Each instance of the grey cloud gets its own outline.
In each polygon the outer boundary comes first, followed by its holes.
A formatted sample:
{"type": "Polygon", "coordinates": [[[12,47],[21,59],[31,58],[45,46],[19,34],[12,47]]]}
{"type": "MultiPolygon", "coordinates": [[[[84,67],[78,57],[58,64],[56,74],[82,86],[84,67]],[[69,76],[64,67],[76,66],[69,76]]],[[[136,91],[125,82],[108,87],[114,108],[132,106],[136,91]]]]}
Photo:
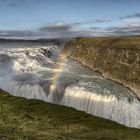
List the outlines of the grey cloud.
{"type": "Polygon", "coordinates": [[[6,0],[4,1],[6,5],[12,8],[14,8],[24,4],[25,2],[25,0],[17,0],[19,1],[15,0],[12,1],[6,0]]]}
{"type": "Polygon", "coordinates": [[[64,23],[58,23],[43,27],[40,28],[39,31],[44,33],[45,31],[48,34],[53,37],[74,37],[81,36],[79,37],[84,36],[91,36],[89,35],[93,34],[91,30],[87,29],[80,28],[81,25],[86,24],[97,23],[108,22],[111,20],[107,19],[97,19],[93,21],[88,21],[76,23],[72,23],[68,24],[64,23]]]}
{"type": "Polygon", "coordinates": [[[121,35],[133,35],[140,34],[140,23],[136,22],[138,23],[132,23],[128,25],[120,26],[116,27],[104,28],[96,27],[92,27],[88,29],[80,28],[71,24],[58,23],[53,25],[42,27],[39,29],[35,31],[0,31],[0,37],[7,38],[25,38],[29,39],[36,38],[62,38],[79,37],[85,37],[100,36],[104,36],[121,35]]]}
{"type": "Polygon", "coordinates": [[[49,33],[51,36],[66,37],[76,37],[81,36],[79,37],[86,36],[100,36],[117,35],[129,35],[140,34],[140,24],[138,23],[130,23],[132,24],[122,26],[106,28],[96,27],[92,27],[88,29],[76,28],[75,24],[61,24],[61,26],[56,26],[54,25],[46,27],[44,27],[40,29],[47,32],[45,33],[49,33]]]}
{"type": "Polygon", "coordinates": [[[136,18],[140,18],[140,13],[136,13],[132,15],[121,16],[119,19],[125,19],[136,18]]]}
{"type": "Polygon", "coordinates": [[[131,24],[132,25],[128,25],[117,27],[113,27],[102,29],[104,28],[94,28],[96,27],[92,28],[91,28],[93,32],[98,34],[99,35],[133,35],[140,34],[140,25],[139,24],[135,25],[131,24]]]}
{"type": "Polygon", "coordinates": [[[16,3],[8,3],[7,5],[10,7],[17,7],[19,5],[16,3]]]}
{"type": "Polygon", "coordinates": [[[140,25],[135,26],[131,25],[126,25],[128,26],[120,27],[108,28],[108,30],[109,30],[115,34],[120,35],[127,35],[136,34],[140,34],[140,25]]]}
{"type": "Polygon", "coordinates": [[[59,32],[68,31],[72,29],[73,27],[73,25],[69,24],[57,23],[59,24],[56,24],[44,27],[40,28],[40,31],[47,32],[45,31],[50,32],[59,32]]]}
{"type": "Polygon", "coordinates": [[[103,29],[100,27],[90,27],[90,29],[95,30],[103,29]]]}
{"type": "Polygon", "coordinates": [[[55,37],[71,37],[75,36],[74,37],[79,35],[81,34],[81,30],[77,30],[76,26],[75,26],[72,24],[57,23],[52,25],[51,25],[40,28],[39,31],[47,34],[50,36],[55,37]]]}
{"type": "Polygon", "coordinates": [[[92,20],[81,22],[76,22],[72,24],[74,25],[80,25],[89,24],[102,23],[111,22],[111,19],[107,19],[103,18],[102,19],[98,19],[92,20]]]}
{"type": "Polygon", "coordinates": [[[14,35],[19,36],[29,36],[33,34],[31,31],[5,31],[1,30],[0,33],[1,34],[6,37],[9,36],[16,36],[14,35]]]}
{"type": "Polygon", "coordinates": [[[108,19],[97,19],[94,21],[92,22],[99,23],[110,22],[112,20],[108,19]]]}
{"type": "Polygon", "coordinates": [[[20,38],[27,39],[38,38],[42,36],[43,38],[43,33],[38,32],[34,31],[25,31],[27,30],[23,31],[10,31],[6,30],[8,31],[0,30],[0,38],[20,38]]]}

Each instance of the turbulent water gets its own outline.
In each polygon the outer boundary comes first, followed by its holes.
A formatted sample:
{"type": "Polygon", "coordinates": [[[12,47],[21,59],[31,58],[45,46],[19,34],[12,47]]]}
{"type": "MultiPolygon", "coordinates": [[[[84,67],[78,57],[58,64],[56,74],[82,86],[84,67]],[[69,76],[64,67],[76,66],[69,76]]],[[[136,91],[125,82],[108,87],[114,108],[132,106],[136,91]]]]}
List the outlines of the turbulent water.
{"type": "Polygon", "coordinates": [[[119,84],[107,79],[103,78],[100,74],[89,69],[83,66],[79,63],[73,60],[69,59],[65,59],[62,61],[57,61],[61,50],[62,46],[58,46],[54,44],[43,46],[45,45],[32,46],[24,45],[16,44],[16,46],[7,46],[7,47],[0,45],[0,88],[8,92],[12,95],[16,96],[20,96],[28,98],[43,100],[44,101],[73,107],[77,109],[85,111],[91,114],[112,120],[118,122],[127,126],[132,127],[140,128],[140,103],[135,95],[127,88],[119,84]]]}

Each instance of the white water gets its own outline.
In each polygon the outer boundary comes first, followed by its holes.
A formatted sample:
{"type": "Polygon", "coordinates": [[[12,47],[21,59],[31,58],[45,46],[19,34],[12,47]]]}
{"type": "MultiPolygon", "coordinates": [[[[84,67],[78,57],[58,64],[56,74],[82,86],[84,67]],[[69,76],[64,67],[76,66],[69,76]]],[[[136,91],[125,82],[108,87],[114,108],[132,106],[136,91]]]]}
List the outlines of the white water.
{"type": "Polygon", "coordinates": [[[12,95],[16,96],[20,96],[32,99],[37,99],[53,103],[55,103],[73,107],[77,109],[85,111],[91,114],[112,120],[118,122],[127,126],[132,127],[140,128],[140,103],[135,95],[128,89],[112,81],[105,79],[99,74],[93,71],[70,59],[66,59],[60,70],[55,70],[56,60],[59,49],[57,46],[51,45],[53,46],[47,46],[42,49],[40,48],[20,48],[0,49],[0,88],[8,92],[12,95]],[[54,71],[61,71],[56,77],[53,76],[54,71]],[[52,79],[55,83],[51,84],[52,79]]]}

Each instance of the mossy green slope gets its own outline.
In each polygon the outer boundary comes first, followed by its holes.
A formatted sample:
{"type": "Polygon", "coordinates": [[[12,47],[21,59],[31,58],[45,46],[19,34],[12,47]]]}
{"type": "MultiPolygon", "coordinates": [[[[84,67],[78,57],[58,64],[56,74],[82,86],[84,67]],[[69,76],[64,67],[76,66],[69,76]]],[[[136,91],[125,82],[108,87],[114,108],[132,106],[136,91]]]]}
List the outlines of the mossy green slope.
{"type": "Polygon", "coordinates": [[[35,100],[30,100],[18,97],[11,96],[3,91],[0,91],[0,140],[60,140],[66,140],[64,139],[71,140],[140,140],[140,130],[133,128],[129,128],[111,121],[93,116],[80,111],[75,110],[75,109],[57,105],[52,104],[41,101],[35,100]]]}

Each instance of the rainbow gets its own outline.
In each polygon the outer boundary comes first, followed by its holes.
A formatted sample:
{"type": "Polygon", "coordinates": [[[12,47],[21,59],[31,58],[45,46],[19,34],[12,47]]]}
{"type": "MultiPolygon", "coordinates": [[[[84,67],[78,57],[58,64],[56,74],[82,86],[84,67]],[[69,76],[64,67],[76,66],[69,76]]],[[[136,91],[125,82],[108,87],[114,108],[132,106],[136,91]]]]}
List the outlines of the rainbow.
{"type": "Polygon", "coordinates": [[[65,46],[60,53],[58,57],[58,59],[55,69],[54,68],[53,73],[52,80],[50,86],[50,93],[54,93],[53,92],[56,88],[57,82],[57,78],[58,80],[59,75],[62,71],[62,69],[66,59],[67,58],[70,51],[67,49],[65,49],[65,46]]]}

